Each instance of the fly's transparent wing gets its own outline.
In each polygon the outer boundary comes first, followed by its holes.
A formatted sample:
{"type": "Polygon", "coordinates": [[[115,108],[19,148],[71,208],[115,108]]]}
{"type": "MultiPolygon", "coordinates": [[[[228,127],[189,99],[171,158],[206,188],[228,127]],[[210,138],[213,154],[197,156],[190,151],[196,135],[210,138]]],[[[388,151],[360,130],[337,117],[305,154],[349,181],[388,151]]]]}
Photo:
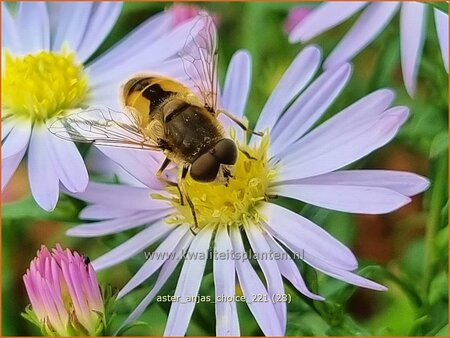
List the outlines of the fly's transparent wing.
{"type": "Polygon", "coordinates": [[[217,66],[218,51],[217,44],[217,34],[216,27],[211,16],[204,13],[199,13],[197,22],[191,30],[182,51],[179,54],[182,60],[185,72],[193,87],[196,93],[203,101],[206,108],[212,112],[216,110],[218,103],[218,97],[219,93],[218,89],[217,66]]]}
{"type": "Polygon", "coordinates": [[[106,146],[111,146],[140,149],[160,150],[160,147],[153,141],[144,135],[140,130],[131,112],[127,114],[123,112],[114,111],[105,107],[97,107],[73,113],[58,119],[51,124],[49,128],[50,132],[60,138],[71,141],[106,146]]]}

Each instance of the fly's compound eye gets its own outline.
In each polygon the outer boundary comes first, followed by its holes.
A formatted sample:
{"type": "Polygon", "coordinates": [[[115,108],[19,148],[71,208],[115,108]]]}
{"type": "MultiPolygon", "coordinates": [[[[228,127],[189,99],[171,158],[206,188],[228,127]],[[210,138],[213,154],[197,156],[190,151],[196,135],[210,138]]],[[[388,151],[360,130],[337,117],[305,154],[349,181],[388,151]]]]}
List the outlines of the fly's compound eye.
{"type": "Polygon", "coordinates": [[[237,148],[234,142],[230,139],[225,138],[220,140],[216,143],[216,144],[213,149],[213,155],[217,160],[219,162],[222,164],[228,165],[232,165],[236,163],[237,157],[237,148]]]}
{"type": "Polygon", "coordinates": [[[217,176],[220,167],[220,163],[214,155],[209,152],[206,152],[197,158],[192,164],[190,170],[190,174],[193,179],[200,182],[211,182],[215,180],[217,176]]]}

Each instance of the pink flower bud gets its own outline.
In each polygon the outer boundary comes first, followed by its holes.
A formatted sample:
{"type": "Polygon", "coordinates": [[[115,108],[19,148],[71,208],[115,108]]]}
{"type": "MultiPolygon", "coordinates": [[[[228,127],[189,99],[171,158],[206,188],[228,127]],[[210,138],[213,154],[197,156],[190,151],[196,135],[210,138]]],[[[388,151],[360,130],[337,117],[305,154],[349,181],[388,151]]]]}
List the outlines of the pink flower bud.
{"type": "Polygon", "coordinates": [[[79,254],[68,249],[64,250],[58,243],[51,253],[44,245],[40,249],[23,278],[32,308],[27,310],[26,317],[39,325],[45,335],[67,336],[72,335],[99,335],[104,329],[104,305],[95,272],[90,264],[79,254]]]}

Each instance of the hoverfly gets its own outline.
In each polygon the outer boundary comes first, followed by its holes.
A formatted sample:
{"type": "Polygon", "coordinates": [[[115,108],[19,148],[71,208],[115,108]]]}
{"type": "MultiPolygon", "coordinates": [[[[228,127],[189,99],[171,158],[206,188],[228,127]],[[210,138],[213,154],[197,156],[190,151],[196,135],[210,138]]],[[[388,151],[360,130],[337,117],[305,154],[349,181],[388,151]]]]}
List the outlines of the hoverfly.
{"type": "Polygon", "coordinates": [[[184,204],[183,195],[190,205],[196,226],[195,207],[183,187],[183,181],[189,173],[192,179],[201,182],[219,181],[226,184],[232,176],[231,168],[236,163],[238,150],[234,141],[226,137],[224,129],[218,119],[218,114],[224,114],[247,132],[262,135],[248,129],[244,123],[226,111],[218,108],[217,51],[216,29],[211,16],[199,14],[199,18],[191,30],[183,48],[179,54],[187,79],[192,85],[192,89],[178,81],[168,77],[152,74],[140,74],[127,81],[121,88],[121,98],[125,112],[118,112],[102,107],[89,109],[62,117],[50,126],[50,132],[63,139],[102,146],[111,146],[162,151],[166,157],[157,173],[160,178],[164,180],[161,175],[170,163],[174,162],[180,170],[180,184],[165,181],[169,184],[176,185],[180,193],[180,203],[184,204]]]}

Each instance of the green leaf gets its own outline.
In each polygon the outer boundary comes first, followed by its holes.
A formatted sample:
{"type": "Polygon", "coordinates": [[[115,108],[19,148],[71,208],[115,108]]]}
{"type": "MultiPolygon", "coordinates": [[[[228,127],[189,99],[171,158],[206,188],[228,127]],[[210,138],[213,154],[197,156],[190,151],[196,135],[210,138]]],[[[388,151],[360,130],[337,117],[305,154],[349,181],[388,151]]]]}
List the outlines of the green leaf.
{"type": "Polygon", "coordinates": [[[434,137],[430,147],[430,158],[434,159],[447,152],[448,150],[448,133],[447,131],[444,131],[440,132],[434,137]]]}
{"type": "Polygon", "coordinates": [[[56,207],[52,212],[48,212],[40,208],[31,196],[17,202],[11,203],[6,203],[2,205],[2,216],[3,220],[31,219],[46,220],[63,221],[72,222],[77,220],[77,216],[80,208],[76,206],[77,203],[66,196],[61,196],[61,197],[56,207]]]}
{"type": "Polygon", "coordinates": [[[429,4],[435,8],[436,8],[448,14],[448,3],[444,1],[439,1],[441,2],[428,2],[428,4],[429,4]]]}

